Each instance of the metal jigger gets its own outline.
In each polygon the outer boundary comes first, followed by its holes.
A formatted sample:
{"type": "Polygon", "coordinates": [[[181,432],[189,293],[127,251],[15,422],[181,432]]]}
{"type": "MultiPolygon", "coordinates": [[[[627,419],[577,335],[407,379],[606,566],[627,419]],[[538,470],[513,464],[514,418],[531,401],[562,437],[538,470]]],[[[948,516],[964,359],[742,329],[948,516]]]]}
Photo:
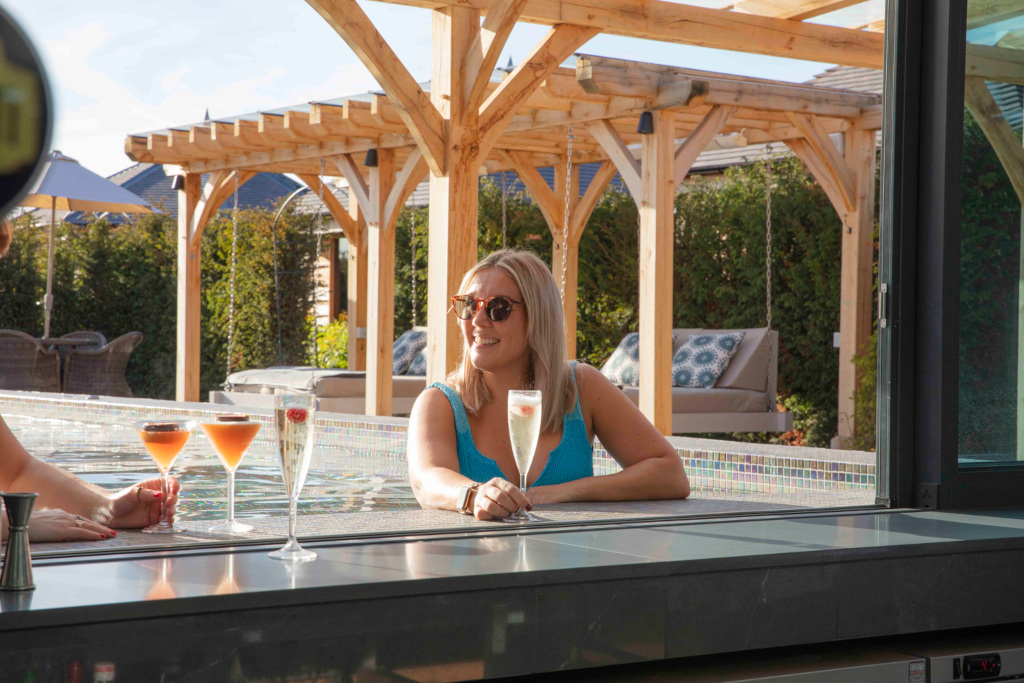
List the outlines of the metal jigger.
{"type": "Polygon", "coordinates": [[[0,590],[21,591],[33,590],[35,588],[32,576],[30,551],[28,535],[28,522],[37,493],[4,493],[1,494],[9,521],[9,533],[0,581],[0,590]]]}

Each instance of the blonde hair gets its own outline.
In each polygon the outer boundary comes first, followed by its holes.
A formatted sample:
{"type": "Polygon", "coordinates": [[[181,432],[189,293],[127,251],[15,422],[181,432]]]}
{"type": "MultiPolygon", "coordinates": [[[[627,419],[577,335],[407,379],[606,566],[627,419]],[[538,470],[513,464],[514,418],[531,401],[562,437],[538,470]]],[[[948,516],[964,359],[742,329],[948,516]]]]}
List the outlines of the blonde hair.
{"type": "MultiPolygon", "coordinates": [[[[459,292],[465,292],[480,272],[494,268],[505,272],[515,283],[520,291],[527,317],[526,333],[530,357],[531,386],[523,387],[539,389],[543,392],[542,431],[551,432],[560,428],[563,417],[573,409],[576,399],[576,390],[571,378],[566,354],[564,324],[560,292],[548,266],[532,252],[509,249],[503,249],[490,254],[478,262],[463,278],[459,292]]],[[[467,411],[474,416],[493,398],[480,370],[473,366],[469,356],[469,348],[464,339],[462,356],[459,363],[446,380],[458,393],[467,411]]]]}
{"type": "Polygon", "coordinates": [[[13,239],[13,226],[11,222],[5,219],[0,218],[0,257],[4,256],[7,252],[13,239]]]}

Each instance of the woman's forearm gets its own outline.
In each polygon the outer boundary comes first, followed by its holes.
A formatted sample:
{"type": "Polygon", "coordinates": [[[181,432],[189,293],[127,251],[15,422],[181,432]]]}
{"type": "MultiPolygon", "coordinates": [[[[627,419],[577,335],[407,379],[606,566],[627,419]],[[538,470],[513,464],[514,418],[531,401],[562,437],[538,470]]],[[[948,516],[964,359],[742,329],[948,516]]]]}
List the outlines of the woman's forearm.
{"type": "Polygon", "coordinates": [[[611,475],[589,477],[550,487],[564,489],[558,492],[558,498],[568,502],[683,499],[690,494],[690,486],[679,456],[674,454],[646,459],[611,475]]]}
{"type": "Polygon", "coordinates": [[[438,509],[455,510],[459,491],[462,487],[476,483],[466,477],[450,469],[443,467],[431,467],[418,472],[414,479],[414,491],[421,506],[426,509],[438,509]]]}
{"type": "Polygon", "coordinates": [[[59,508],[74,514],[79,514],[91,519],[101,510],[109,506],[109,495],[101,488],[93,485],[58,467],[29,456],[14,478],[6,484],[5,490],[13,492],[35,492],[39,494],[34,509],[48,509],[59,508]]]}

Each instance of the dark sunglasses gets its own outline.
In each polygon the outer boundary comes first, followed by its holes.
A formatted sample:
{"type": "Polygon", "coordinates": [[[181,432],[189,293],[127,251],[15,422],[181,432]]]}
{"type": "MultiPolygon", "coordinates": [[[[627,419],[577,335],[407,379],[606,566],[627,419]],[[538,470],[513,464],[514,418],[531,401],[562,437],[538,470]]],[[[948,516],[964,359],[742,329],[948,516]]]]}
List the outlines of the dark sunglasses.
{"type": "Polygon", "coordinates": [[[516,301],[503,296],[496,296],[483,299],[478,299],[469,295],[457,295],[452,298],[452,304],[455,315],[462,320],[470,320],[483,307],[488,318],[495,322],[505,321],[510,315],[515,304],[523,305],[522,301],[516,301]]]}

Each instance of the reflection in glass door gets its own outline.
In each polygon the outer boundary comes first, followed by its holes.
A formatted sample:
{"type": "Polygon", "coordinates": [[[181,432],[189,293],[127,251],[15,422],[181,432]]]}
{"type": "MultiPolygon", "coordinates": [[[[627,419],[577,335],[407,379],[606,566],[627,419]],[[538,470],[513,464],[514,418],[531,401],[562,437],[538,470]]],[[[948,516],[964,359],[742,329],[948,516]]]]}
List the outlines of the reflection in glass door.
{"type": "Polygon", "coordinates": [[[968,468],[1024,464],[1024,343],[1024,317],[1021,306],[1024,301],[1024,270],[1021,266],[1022,202],[1024,195],[1024,149],[1021,141],[1022,119],[1022,85],[1024,81],[1024,1],[995,3],[984,0],[972,0],[968,3],[962,189],[962,220],[959,307],[959,467],[968,468]]]}

